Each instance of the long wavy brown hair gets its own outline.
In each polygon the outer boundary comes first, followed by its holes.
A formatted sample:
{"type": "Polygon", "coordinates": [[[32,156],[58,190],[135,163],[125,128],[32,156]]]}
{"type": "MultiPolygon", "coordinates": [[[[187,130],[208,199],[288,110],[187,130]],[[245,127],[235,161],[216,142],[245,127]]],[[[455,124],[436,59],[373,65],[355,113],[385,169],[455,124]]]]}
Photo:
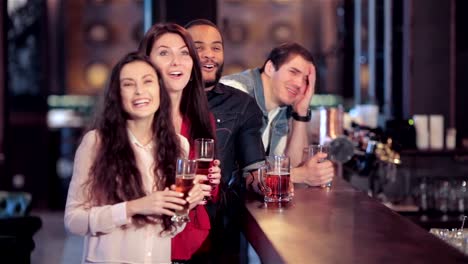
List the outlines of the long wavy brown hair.
{"type": "MultiPolygon", "coordinates": [[[[137,169],[136,158],[129,139],[126,122],[129,118],[123,107],[120,89],[120,74],[123,67],[131,62],[142,61],[153,67],[157,76],[161,76],[149,58],[141,53],[134,52],[126,55],[116,64],[112,71],[109,83],[105,91],[102,108],[95,122],[93,127],[98,133],[100,140],[99,148],[92,166],[88,182],[89,192],[88,202],[98,205],[111,204],[137,199],[147,195],[144,189],[141,172],[137,169]]],[[[182,154],[178,136],[175,132],[171,115],[171,102],[162,80],[158,77],[160,100],[160,105],[154,116],[152,127],[155,145],[153,149],[155,184],[159,191],[175,183],[175,161],[182,154]]],[[[155,223],[142,215],[134,215],[134,222],[138,227],[148,223],[155,223]]],[[[171,231],[174,226],[168,215],[162,215],[164,231],[171,231]]]]}
{"type": "Polygon", "coordinates": [[[150,28],[145,35],[139,46],[139,51],[149,56],[156,41],[164,34],[171,33],[179,35],[183,40],[188,48],[191,57],[193,61],[193,65],[191,73],[191,79],[183,90],[180,106],[180,110],[183,117],[187,117],[190,121],[189,138],[190,145],[192,145],[195,138],[211,138],[215,139],[215,131],[210,121],[210,111],[209,111],[207,98],[204,89],[204,85],[201,72],[199,59],[192,38],[186,29],[174,23],[157,23],[150,28]]]}

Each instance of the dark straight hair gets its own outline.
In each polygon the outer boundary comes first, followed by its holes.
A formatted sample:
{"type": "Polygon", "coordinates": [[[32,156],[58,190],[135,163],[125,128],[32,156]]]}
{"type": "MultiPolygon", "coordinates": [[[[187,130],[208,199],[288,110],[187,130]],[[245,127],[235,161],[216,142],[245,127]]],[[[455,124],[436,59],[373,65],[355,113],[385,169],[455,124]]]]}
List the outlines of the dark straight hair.
{"type": "Polygon", "coordinates": [[[263,72],[266,64],[269,60],[272,62],[276,71],[284,64],[289,61],[292,57],[297,55],[301,56],[305,60],[310,62],[316,67],[315,61],[311,53],[305,48],[299,44],[294,42],[288,42],[280,45],[272,49],[260,70],[260,72],[263,72]]]}

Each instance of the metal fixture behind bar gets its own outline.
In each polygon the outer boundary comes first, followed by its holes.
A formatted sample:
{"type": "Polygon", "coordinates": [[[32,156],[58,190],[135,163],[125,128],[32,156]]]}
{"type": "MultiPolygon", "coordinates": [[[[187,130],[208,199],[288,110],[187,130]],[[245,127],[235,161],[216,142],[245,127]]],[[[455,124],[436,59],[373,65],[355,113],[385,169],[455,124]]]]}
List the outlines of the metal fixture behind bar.
{"type": "MultiPolygon", "coordinates": [[[[375,0],[368,0],[368,7],[367,5],[368,11],[368,26],[367,24],[368,32],[368,44],[367,48],[369,71],[369,80],[367,96],[366,96],[368,103],[377,103],[376,94],[376,5],[375,0]]],[[[366,103],[365,101],[361,103],[366,103]]]]}
{"type": "Polygon", "coordinates": [[[393,0],[384,0],[384,77],[384,101],[383,112],[387,120],[393,118],[392,105],[392,40],[392,10],[393,0]]]}
{"type": "Polygon", "coordinates": [[[402,56],[403,66],[402,68],[403,72],[403,80],[402,87],[403,85],[402,98],[403,103],[402,106],[402,115],[403,119],[407,119],[411,117],[413,110],[411,106],[412,96],[412,92],[411,92],[413,84],[411,75],[412,69],[411,65],[412,61],[412,24],[411,22],[413,10],[413,0],[403,1],[403,52],[402,56]]]}
{"type": "Polygon", "coordinates": [[[361,104],[361,84],[360,80],[361,72],[361,59],[362,55],[361,48],[361,34],[362,36],[361,29],[362,25],[361,20],[361,14],[362,0],[355,0],[354,3],[354,100],[355,104],[361,104]]]}

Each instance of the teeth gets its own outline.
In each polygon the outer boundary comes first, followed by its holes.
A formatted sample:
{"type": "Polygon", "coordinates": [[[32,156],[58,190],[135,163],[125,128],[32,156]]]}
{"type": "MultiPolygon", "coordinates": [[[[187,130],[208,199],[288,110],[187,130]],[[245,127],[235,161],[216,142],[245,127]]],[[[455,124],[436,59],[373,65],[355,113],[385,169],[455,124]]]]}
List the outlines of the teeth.
{"type": "Polygon", "coordinates": [[[137,105],[149,103],[149,100],[147,99],[138,99],[140,100],[136,100],[132,103],[135,105],[137,105]]]}
{"type": "Polygon", "coordinates": [[[214,68],[214,64],[206,64],[204,65],[202,66],[209,69],[214,68]]]}
{"type": "Polygon", "coordinates": [[[182,75],[182,72],[178,71],[174,71],[176,72],[171,72],[168,74],[178,76],[182,75]]]}

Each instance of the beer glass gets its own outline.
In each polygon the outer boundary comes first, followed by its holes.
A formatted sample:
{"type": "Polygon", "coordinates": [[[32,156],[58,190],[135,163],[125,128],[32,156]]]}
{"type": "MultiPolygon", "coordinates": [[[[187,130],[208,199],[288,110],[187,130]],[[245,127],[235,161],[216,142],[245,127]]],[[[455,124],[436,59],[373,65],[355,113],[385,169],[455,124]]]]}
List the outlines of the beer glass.
{"type": "Polygon", "coordinates": [[[264,202],[270,203],[289,202],[292,198],[291,188],[290,169],[290,161],[289,157],[285,156],[278,156],[267,156],[265,165],[258,169],[259,180],[264,194],[264,202]]]}
{"type": "MultiPolygon", "coordinates": [[[[323,153],[329,154],[329,147],[325,145],[316,144],[312,144],[308,146],[308,158],[307,160],[311,158],[318,153],[322,152],[323,153]]],[[[332,182],[331,181],[321,186],[323,188],[329,188],[332,186],[332,182]]],[[[328,159],[326,158],[324,159],[322,159],[318,160],[319,163],[324,161],[328,159]]]]}
{"type": "MultiPolygon", "coordinates": [[[[196,175],[197,164],[196,160],[191,160],[183,158],[178,158],[176,165],[176,181],[175,183],[176,187],[176,191],[184,194],[183,199],[187,199],[188,193],[192,188],[194,184],[195,175],[196,175]]],[[[174,216],[172,216],[171,221],[179,223],[190,222],[189,218],[188,213],[189,204],[187,202],[182,210],[176,210],[174,216]]]]}
{"type": "MultiPolygon", "coordinates": [[[[195,159],[197,162],[197,170],[196,174],[204,175],[208,177],[210,167],[213,161],[214,157],[214,140],[205,138],[199,138],[195,140],[195,159]]],[[[208,200],[212,197],[208,196],[205,196],[204,200],[208,200]]],[[[204,184],[209,184],[209,181],[205,181],[204,184]]]]}

